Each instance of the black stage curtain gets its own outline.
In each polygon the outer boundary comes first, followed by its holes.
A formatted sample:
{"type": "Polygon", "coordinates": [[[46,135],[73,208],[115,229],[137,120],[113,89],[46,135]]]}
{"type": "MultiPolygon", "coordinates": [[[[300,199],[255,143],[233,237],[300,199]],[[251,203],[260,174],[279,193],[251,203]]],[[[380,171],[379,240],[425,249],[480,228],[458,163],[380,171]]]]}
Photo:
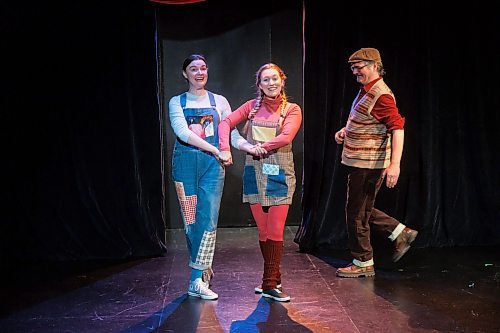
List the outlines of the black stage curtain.
{"type": "Polygon", "coordinates": [[[499,14],[488,5],[474,2],[465,7],[455,6],[439,9],[429,2],[408,2],[403,9],[376,4],[334,5],[319,1],[305,1],[305,55],[304,88],[305,129],[303,220],[294,239],[303,251],[347,248],[344,208],[346,196],[346,171],[340,162],[341,147],[334,142],[334,133],[346,123],[352,101],[358,88],[346,62],[350,54],[361,47],[376,47],[381,51],[383,63],[387,73],[385,80],[394,92],[399,110],[406,118],[404,150],[399,185],[392,191],[384,187],[379,194],[376,205],[409,226],[420,231],[414,246],[434,247],[500,244],[499,139],[499,100],[495,92],[498,88],[496,80],[500,75],[499,50],[499,14]]]}
{"type": "Polygon", "coordinates": [[[86,2],[81,1],[18,3],[12,1],[1,4],[2,62],[3,91],[1,100],[4,179],[2,186],[2,222],[0,234],[1,257],[10,260],[51,261],[109,259],[149,256],[164,253],[164,222],[161,215],[161,162],[156,60],[154,8],[149,3],[114,1],[86,2]]]}
{"type": "MultiPolygon", "coordinates": [[[[70,1],[54,4],[5,1],[0,4],[3,88],[1,94],[3,174],[1,207],[0,256],[1,262],[110,259],[149,256],[164,253],[164,228],[160,131],[154,8],[149,1],[70,1]]],[[[334,132],[344,124],[357,87],[345,61],[349,54],[360,47],[378,47],[381,51],[387,73],[386,80],[395,93],[401,113],[406,117],[406,140],[400,183],[395,190],[381,190],[378,206],[421,232],[415,244],[423,247],[498,244],[500,240],[498,150],[499,102],[495,92],[500,70],[498,47],[498,13],[476,2],[463,9],[454,7],[442,12],[425,3],[409,3],[410,9],[404,10],[364,4],[331,6],[327,1],[305,1],[304,134],[304,194],[302,204],[303,218],[295,240],[303,250],[346,247],[343,207],[345,203],[345,171],[339,162],[340,148],[333,141],[334,132]]]]}

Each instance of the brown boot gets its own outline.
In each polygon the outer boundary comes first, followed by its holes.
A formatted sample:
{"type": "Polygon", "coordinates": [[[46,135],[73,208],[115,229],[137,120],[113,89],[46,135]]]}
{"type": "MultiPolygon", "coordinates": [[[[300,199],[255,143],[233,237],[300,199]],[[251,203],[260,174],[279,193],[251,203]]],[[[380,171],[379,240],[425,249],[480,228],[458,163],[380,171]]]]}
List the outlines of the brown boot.
{"type": "Polygon", "coordinates": [[[392,257],[393,262],[397,262],[398,261],[407,253],[410,248],[410,244],[416,239],[418,232],[407,227],[404,228],[404,229],[396,239],[395,242],[395,249],[394,253],[392,257]]]}
{"type": "Polygon", "coordinates": [[[337,269],[336,274],[337,276],[342,277],[352,278],[363,277],[368,277],[375,276],[374,266],[373,265],[365,267],[360,267],[352,263],[349,266],[342,268],[337,269]]]}

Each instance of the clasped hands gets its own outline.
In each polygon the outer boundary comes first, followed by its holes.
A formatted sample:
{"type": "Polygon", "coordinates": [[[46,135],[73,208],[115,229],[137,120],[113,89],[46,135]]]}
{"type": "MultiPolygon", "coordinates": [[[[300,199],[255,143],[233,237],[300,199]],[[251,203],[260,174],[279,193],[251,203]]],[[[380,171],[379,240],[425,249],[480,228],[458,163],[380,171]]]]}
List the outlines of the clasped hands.
{"type": "MultiPolygon", "coordinates": [[[[249,143],[245,143],[241,145],[240,144],[239,150],[245,151],[246,152],[254,156],[261,157],[263,157],[268,154],[267,150],[262,147],[260,143],[253,145],[249,143]]],[[[233,164],[232,155],[230,151],[220,151],[218,155],[216,155],[216,157],[223,166],[229,166],[233,164]]]]}

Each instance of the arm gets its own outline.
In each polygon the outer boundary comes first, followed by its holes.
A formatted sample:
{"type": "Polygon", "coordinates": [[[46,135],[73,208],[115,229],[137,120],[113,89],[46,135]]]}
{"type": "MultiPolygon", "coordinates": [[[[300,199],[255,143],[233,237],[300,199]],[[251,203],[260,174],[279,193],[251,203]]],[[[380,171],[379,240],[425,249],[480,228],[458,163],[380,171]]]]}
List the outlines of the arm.
{"type": "Polygon", "coordinates": [[[178,96],[175,96],[170,99],[169,104],[169,113],[170,123],[173,130],[176,136],[181,140],[189,144],[197,147],[203,150],[210,152],[216,156],[219,154],[219,150],[214,146],[210,144],[201,138],[189,129],[186,121],[184,115],[182,108],[180,105],[180,101],[178,96]]]}
{"type": "MultiPolygon", "coordinates": [[[[219,141],[219,146],[221,151],[230,151],[229,139],[229,135],[230,131],[236,127],[239,123],[247,119],[247,116],[251,109],[252,101],[248,101],[233,112],[227,115],[220,123],[218,127],[219,141]]],[[[241,141],[238,143],[241,144],[241,141]]]]}
{"type": "MultiPolygon", "coordinates": [[[[220,116],[222,121],[224,119],[232,113],[230,105],[226,98],[221,95],[216,95],[215,94],[220,116]]],[[[231,144],[234,148],[239,149],[239,146],[244,144],[247,142],[245,138],[240,134],[239,130],[236,127],[231,130],[230,134],[231,140],[231,144]]]]}
{"type": "Polygon", "coordinates": [[[400,115],[394,99],[391,95],[385,94],[380,96],[371,112],[372,116],[380,122],[385,124],[389,132],[396,129],[401,129],[404,127],[405,119],[400,115]]]}
{"type": "Polygon", "coordinates": [[[261,147],[268,151],[280,148],[287,145],[291,143],[300,128],[302,121],[302,115],[300,107],[296,104],[294,104],[289,111],[284,120],[282,129],[281,133],[274,138],[262,144],[261,147]]]}
{"type": "Polygon", "coordinates": [[[384,124],[389,132],[392,131],[391,148],[391,159],[390,164],[384,171],[383,175],[386,176],[386,185],[388,188],[392,188],[397,184],[400,173],[400,163],[402,155],[404,143],[404,127],[405,119],[400,115],[394,99],[391,95],[385,94],[380,96],[372,110],[372,115],[379,121],[384,124]]]}
{"type": "Polygon", "coordinates": [[[400,163],[402,155],[404,143],[404,129],[393,130],[392,136],[392,140],[391,145],[392,143],[391,158],[390,164],[384,171],[384,175],[387,175],[386,184],[387,187],[392,188],[396,185],[400,174],[400,163]]]}

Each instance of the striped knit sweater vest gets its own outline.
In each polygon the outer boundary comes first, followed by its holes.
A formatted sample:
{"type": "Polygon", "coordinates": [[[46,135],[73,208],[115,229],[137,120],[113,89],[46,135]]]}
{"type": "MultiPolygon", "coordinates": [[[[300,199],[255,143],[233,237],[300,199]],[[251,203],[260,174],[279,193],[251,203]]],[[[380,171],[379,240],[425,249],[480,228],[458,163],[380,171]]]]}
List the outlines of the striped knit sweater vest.
{"type": "Polygon", "coordinates": [[[378,98],[384,94],[390,94],[394,99],[394,95],[388,86],[381,79],[358,101],[359,92],[352,105],[348,121],[347,122],[342,157],[342,164],[359,168],[376,169],[381,169],[386,168],[390,164],[391,152],[391,133],[388,133],[386,126],[371,115],[371,112],[378,98]]]}

